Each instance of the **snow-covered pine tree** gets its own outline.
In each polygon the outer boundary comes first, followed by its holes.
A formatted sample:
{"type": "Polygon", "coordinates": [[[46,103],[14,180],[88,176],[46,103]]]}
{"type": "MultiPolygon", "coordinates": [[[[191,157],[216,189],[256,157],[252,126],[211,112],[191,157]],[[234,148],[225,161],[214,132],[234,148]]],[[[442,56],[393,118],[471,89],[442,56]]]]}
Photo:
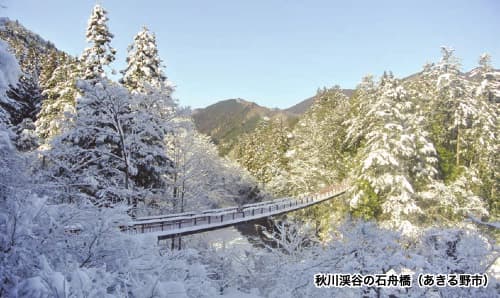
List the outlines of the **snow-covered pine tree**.
{"type": "Polygon", "coordinates": [[[415,105],[408,96],[407,92],[394,77],[390,74],[382,77],[377,95],[378,100],[370,106],[368,113],[360,116],[371,120],[367,128],[366,144],[358,153],[359,164],[356,168],[353,177],[357,177],[354,186],[353,198],[350,202],[355,214],[367,218],[374,217],[388,221],[390,225],[398,228],[403,226],[412,214],[421,212],[418,195],[419,188],[433,180],[437,173],[436,167],[437,159],[435,149],[421,123],[423,118],[415,109],[415,105]]]}
{"type": "MultiPolygon", "coordinates": [[[[346,163],[345,155],[342,144],[345,138],[345,128],[343,123],[348,110],[348,98],[337,85],[328,89],[324,88],[319,90],[315,97],[314,103],[296,124],[293,130],[290,149],[286,154],[289,159],[289,166],[288,175],[282,178],[287,180],[280,189],[282,189],[281,195],[296,195],[308,193],[315,193],[340,182],[348,172],[345,167],[346,163]]],[[[313,219],[316,235],[323,240],[328,236],[328,230],[331,226],[331,221],[336,214],[333,210],[338,208],[331,200],[328,204],[323,204],[315,206],[297,214],[300,218],[313,219]]],[[[275,178],[273,182],[279,180],[275,178]]]]}
{"type": "Polygon", "coordinates": [[[425,77],[432,82],[427,91],[431,99],[429,106],[429,123],[432,140],[433,140],[440,157],[440,167],[443,177],[447,181],[451,181],[457,177],[462,169],[461,166],[469,166],[471,155],[470,147],[472,135],[472,120],[477,113],[477,100],[473,95],[473,86],[464,77],[460,75],[460,65],[457,58],[454,55],[454,50],[446,47],[441,47],[442,55],[441,60],[429,69],[425,77]]]}
{"type": "Polygon", "coordinates": [[[480,67],[479,72],[482,81],[476,91],[478,113],[474,116],[473,125],[474,129],[473,133],[474,137],[472,146],[473,150],[473,155],[471,161],[471,166],[477,169],[479,177],[482,183],[480,195],[488,199],[490,214],[496,216],[500,216],[500,179],[499,175],[500,161],[498,157],[498,153],[500,149],[500,144],[499,140],[500,136],[498,119],[500,110],[497,102],[500,97],[500,72],[494,71],[491,65],[491,57],[487,54],[482,54],[479,60],[480,67]]]}
{"type": "Polygon", "coordinates": [[[5,109],[9,110],[11,119],[14,124],[18,124],[27,118],[29,118],[34,121],[40,109],[42,98],[41,94],[42,90],[40,77],[47,59],[51,52],[57,54],[61,53],[51,43],[44,40],[39,36],[25,28],[16,21],[11,21],[7,18],[0,19],[0,37],[9,44],[9,51],[15,54],[23,73],[17,85],[13,85],[11,90],[9,91],[9,95],[12,99],[12,104],[4,107],[5,109]]]}
{"type": "Polygon", "coordinates": [[[77,99],[76,115],[73,127],[54,140],[50,154],[55,177],[60,177],[68,183],[77,185],[81,193],[88,197],[98,206],[108,205],[118,201],[124,201],[135,206],[140,199],[146,195],[144,187],[152,188],[157,187],[169,161],[164,152],[162,130],[155,125],[150,116],[142,111],[132,109],[134,99],[125,88],[105,80],[95,81],[90,82],[86,81],[79,81],[79,87],[83,95],[77,99]]]}
{"type": "Polygon", "coordinates": [[[289,129],[281,118],[271,119],[265,118],[252,133],[244,136],[233,149],[230,154],[246,169],[258,180],[263,183],[267,184],[280,175],[282,171],[287,171],[288,163],[288,157],[285,155],[289,148],[291,134],[289,129]]]}
{"type": "MultiPolygon", "coordinates": [[[[440,212],[450,219],[454,215],[461,217],[472,211],[477,216],[487,215],[485,199],[491,198],[492,172],[487,170],[495,163],[488,152],[495,152],[497,128],[496,118],[489,107],[488,99],[477,94],[478,85],[461,74],[458,60],[453,54],[453,49],[443,47],[441,61],[428,69],[424,75],[425,80],[429,81],[427,90],[423,90],[424,96],[430,98],[426,123],[439,156],[439,167],[441,176],[446,184],[445,186],[439,184],[431,186],[432,192],[441,205],[448,205],[446,213],[442,209],[440,212]],[[490,182],[486,187],[483,182],[485,175],[490,182]]],[[[478,72],[488,72],[487,59],[482,59],[483,69],[478,72]]]]}
{"type": "Polygon", "coordinates": [[[35,122],[37,135],[40,137],[43,143],[49,143],[53,137],[58,135],[62,132],[65,125],[71,118],[75,111],[76,98],[78,94],[76,83],[77,79],[80,75],[79,65],[77,60],[69,55],[63,54],[58,59],[58,65],[42,86],[44,90],[42,94],[45,98],[40,111],[35,122]]]}
{"type": "Polygon", "coordinates": [[[289,190],[295,195],[302,193],[315,192],[333,184],[334,182],[342,179],[342,175],[346,172],[343,168],[344,163],[342,153],[342,141],[344,140],[345,130],[342,123],[347,111],[347,98],[342,92],[338,86],[328,89],[319,90],[313,105],[302,117],[295,126],[292,134],[291,149],[287,154],[290,159],[290,181],[289,190]]]}
{"type": "Polygon", "coordinates": [[[355,153],[363,141],[367,133],[367,128],[369,121],[365,116],[372,104],[376,101],[375,92],[376,88],[373,76],[369,74],[364,76],[354,92],[353,96],[351,97],[349,106],[350,108],[345,121],[343,124],[346,128],[346,136],[343,147],[344,146],[355,153]]]}
{"type": "Polygon", "coordinates": [[[137,173],[133,178],[137,186],[147,189],[153,193],[164,192],[165,175],[171,172],[172,168],[172,159],[166,155],[166,139],[167,135],[172,133],[176,126],[175,119],[177,115],[177,103],[171,98],[169,90],[157,88],[149,88],[148,94],[136,93],[130,94],[131,100],[130,108],[134,115],[134,129],[130,132],[136,136],[132,143],[132,158],[135,162],[137,169],[137,173]]]}
{"type": "Polygon", "coordinates": [[[18,84],[8,92],[10,98],[16,101],[17,105],[15,109],[10,110],[11,118],[12,123],[16,125],[22,122],[23,120],[28,118],[32,120],[36,119],[36,116],[39,112],[42,100],[42,92],[39,85],[38,79],[38,75],[35,71],[31,73],[24,73],[19,80],[18,84]]]}
{"type": "Polygon", "coordinates": [[[485,53],[480,56],[479,63],[479,76],[481,80],[480,86],[476,92],[481,96],[487,100],[492,103],[496,103],[500,102],[500,71],[494,70],[491,64],[491,55],[485,53]]]}
{"type": "Polygon", "coordinates": [[[33,121],[29,118],[25,118],[22,122],[16,125],[13,129],[15,133],[14,141],[16,148],[20,151],[31,151],[37,148],[39,144],[39,140],[37,135],[35,131],[36,127],[33,121]]]}
{"type": "Polygon", "coordinates": [[[163,71],[162,61],[159,56],[155,35],[145,27],[134,37],[134,42],[128,47],[127,68],[121,72],[123,76],[120,82],[132,92],[138,92],[143,93],[147,92],[147,86],[161,89],[172,88],[168,81],[163,71]]]}
{"type": "Polygon", "coordinates": [[[105,75],[103,67],[108,65],[115,60],[116,50],[110,46],[111,39],[115,36],[109,31],[107,24],[108,19],[107,15],[107,11],[102,8],[98,3],[94,8],[88,22],[86,34],[87,42],[91,44],[91,46],[86,48],[82,54],[81,59],[82,75],[82,79],[90,80],[104,77],[105,75]]]}
{"type": "Polygon", "coordinates": [[[39,83],[42,90],[46,90],[48,82],[52,76],[54,71],[59,65],[61,56],[65,56],[64,52],[62,54],[58,52],[54,49],[51,49],[46,55],[41,63],[41,68],[39,76],[39,83]]]}
{"type": "MultiPolygon", "coordinates": [[[[124,75],[120,81],[133,95],[134,101],[132,109],[139,113],[146,115],[151,123],[151,127],[159,129],[157,133],[161,134],[161,138],[156,140],[148,139],[143,140],[146,145],[152,142],[165,141],[167,147],[172,146],[176,147],[175,144],[169,144],[164,136],[175,134],[175,130],[179,123],[175,124],[174,118],[178,115],[177,104],[172,98],[173,87],[164,74],[162,69],[163,65],[158,53],[155,35],[144,27],[134,38],[134,43],[128,47],[127,68],[121,72],[124,75]]],[[[155,173],[160,173],[160,171],[151,169],[151,165],[147,162],[142,165],[142,180],[141,185],[145,187],[160,187],[157,182],[161,181],[160,177],[152,175],[155,173]]],[[[175,170],[171,169],[166,172],[172,172],[175,170]]],[[[150,144],[154,147],[156,144],[150,144]]]]}

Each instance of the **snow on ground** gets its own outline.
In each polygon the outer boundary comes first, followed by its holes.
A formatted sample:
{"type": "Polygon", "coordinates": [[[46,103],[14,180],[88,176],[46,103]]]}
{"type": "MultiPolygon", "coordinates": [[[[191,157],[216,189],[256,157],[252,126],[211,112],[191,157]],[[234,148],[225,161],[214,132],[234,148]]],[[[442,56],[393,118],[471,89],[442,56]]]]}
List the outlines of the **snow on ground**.
{"type": "Polygon", "coordinates": [[[230,298],[261,298],[263,297],[256,294],[257,293],[252,293],[250,294],[239,291],[237,289],[231,288],[229,289],[227,289],[225,294],[221,295],[221,297],[230,298]]]}

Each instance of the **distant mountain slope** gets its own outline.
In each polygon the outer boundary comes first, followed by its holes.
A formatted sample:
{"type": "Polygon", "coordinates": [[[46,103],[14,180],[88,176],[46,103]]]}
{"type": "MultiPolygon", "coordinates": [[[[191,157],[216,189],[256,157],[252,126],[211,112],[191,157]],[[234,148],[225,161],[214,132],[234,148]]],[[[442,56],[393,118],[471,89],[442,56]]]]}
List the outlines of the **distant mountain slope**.
{"type": "Polygon", "coordinates": [[[302,115],[306,111],[313,105],[315,98],[315,96],[313,96],[298,103],[284,110],[293,114],[302,115]]]}
{"type": "MultiPolygon", "coordinates": [[[[197,128],[200,132],[210,136],[219,149],[222,156],[228,153],[242,134],[253,132],[259,122],[266,117],[272,119],[280,116],[290,128],[294,126],[300,116],[305,113],[314,102],[315,95],[287,109],[272,109],[241,99],[231,99],[220,101],[205,108],[193,110],[193,118],[197,128]]],[[[342,89],[346,96],[350,97],[354,90],[350,89],[342,89]]]]}
{"type": "MultiPolygon", "coordinates": [[[[316,96],[313,96],[294,105],[284,110],[286,112],[297,115],[301,115],[305,113],[310,107],[314,103],[315,97],[316,96]]],[[[342,91],[347,97],[351,97],[354,91],[353,89],[342,89],[342,91]]]]}
{"type": "Polygon", "coordinates": [[[232,147],[240,135],[253,131],[259,122],[266,117],[271,118],[282,117],[290,126],[294,124],[298,117],[291,113],[277,109],[270,109],[242,99],[230,99],[218,102],[205,108],[195,110],[193,113],[193,118],[197,128],[201,132],[210,136],[216,145],[217,144],[222,155],[225,155],[232,147]]]}
{"type": "Polygon", "coordinates": [[[37,34],[26,28],[17,21],[13,21],[4,17],[0,17],[0,40],[6,41],[9,46],[9,51],[13,53],[16,57],[23,73],[17,86],[13,86],[8,92],[11,101],[7,103],[0,103],[1,108],[5,110],[9,116],[9,122],[16,125],[28,118],[34,121],[40,109],[43,98],[42,93],[42,83],[46,81],[51,75],[54,68],[56,67],[55,62],[65,54],[59,50],[50,42],[45,40],[37,34]]]}
{"type": "Polygon", "coordinates": [[[0,17],[0,38],[8,43],[13,53],[17,58],[24,72],[29,72],[40,69],[46,55],[53,51],[61,55],[64,53],[57,49],[54,44],[42,38],[41,36],[26,28],[20,23],[5,17],[0,17]]]}

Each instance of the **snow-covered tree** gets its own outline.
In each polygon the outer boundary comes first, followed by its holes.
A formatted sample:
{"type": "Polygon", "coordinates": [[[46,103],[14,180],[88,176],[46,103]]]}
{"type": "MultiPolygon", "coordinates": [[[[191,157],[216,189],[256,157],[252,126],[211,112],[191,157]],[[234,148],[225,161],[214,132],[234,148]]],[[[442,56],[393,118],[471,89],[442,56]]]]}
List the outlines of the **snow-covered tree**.
{"type": "Polygon", "coordinates": [[[264,119],[258,126],[254,132],[243,137],[233,149],[231,155],[237,160],[239,164],[250,172],[256,179],[265,184],[269,183],[278,176],[287,168],[288,160],[286,153],[289,148],[291,133],[281,117],[275,119],[264,119]]]}
{"type": "Polygon", "coordinates": [[[77,60],[67,55],[61,55],[58,60],[58,65],[42,86],[44,90],[42,94],[45,98],[42,104],[41,110],[37,117],[36,124],[36,131],[38,135],[45,143],[49,143],[53,137],[60,134],[66,122],[70,121],[71,117],[75,112],[76,99],[78,92],[76,85],[76,81],[80,74],[77,60]]]}
{"type": "Polygon", "coordinates": [[[477,169],[479,178],[481,181],[481,195],[488,199],[489,207],[492,215],[500,214],[500,205],[499,201],[500,191],[500,180],[498,168],[500,167],[500,161],[496,153],[500,150],[499,133],[499,118],[500,110],[498,106],[498,100],[500,97],[500,72],[492,70],[491,59],[488,54],[484,54],[480,57],[479,64],[480,64],[479,73],[482,80],[479,86],[476,90],[477,102],[477,109],[478,113],[474,116],[472,127],[472,141],[470,163],[473,168],[477,169]]]}
{"type": "Polygon", "coordinates": [[[120,82],[132,92],[138,92],[145,93],[147,86],[158,88],[172,88],[171,84],[168,82],[163,70],[162,60],[160,59],[156,42],[156,36],[145,27],[134,37],[134,42],[128,47],[127,68],[120,72],[124,75],[120,82]]]}
{"type": "Polygon", "coordinates": [[[77,99],[77,113],[72,127],[52,144],[51,159],[55,163],[54,171],[80,185],[82,193],[86,193],[95,204],[102,205],[124,200],[135,206],[141,195],[136,192],[132,199],[132,191],[138,191],[135,187],[159,188],[161,184],[161,177],[167,167],[169,160],[165,153],[163,142],[164,132],[157,127],[149,114],[142,111],[132,109],[135,98],[130,95],[127,90],[115,84],[100,80],[94,85],[85,81],[79,81],[83,96],[77,99]]]}
{"type": "MultiPolygon", "coordinates": [[[[423,77],[431,84],[426,84],[428,90],[422,90],[424,96],[431,99],[427,108],[428,115],[426,121],[428,127],[439,156],[439,163],[440,175],[451,188],[454,184],[465,185],[459,181],[467,181],[467,187],[464,192],[472,191],[474,195],[469,198],[476,198],[480,196],[479,200],[473,200],[476,204],[477,210],[483,210],[487,199],[490,203],[490,209],[493,205],[495,190],[498,186],[494,179],[495,173],[492,169],[497,161],[491,154],[498,146],[497,136],[498,130],[496,107],[491,101],[491,93],[480,86],[488,86],[487,74],[491,72],[488,56],[483,56],[480,62],[481,67],[476,71],[482,81],[479,86],[472,80],[467,80],[460,72],[458,61],[453,55],[453,49],[442,48],[443,57],[439,63],[426,69],[423,77]]],[[[462,206],[471,205],[465,202],[469,199],[455,192],[458,196],[451,200],[462,206]]],[[[481,211],[476,214],[487,215],[481,211]]],[[[464,215],[463,211],[458,213],[464,215]]]]}
{"type": "Polygon", "coordinates": [[[25,73],[21,76],[17,85],[8,91],[8,96],[18,104],[9,111],[11,115],[11,120],[13,124],[20,124],[23,120],[28,118],[32,120],[36,119],[36,115],[40,109],[42,100],[42,95],[38,80],[38,75],[35,71],[31,73],[25,73]]]}
{"type": "MultiPolygon", "coordinates": [[[[27,175],[24,161],[17,153],[11,141],[11,132],[4,123],[0,123],[0,172],[3,172],[0,176],[0,278],[0,295],[5,296],[16,296],[17,287],[26,278],[33,274],[36,267],[38,256],[34,245],[32,229],[36,228],[36,223],[32,221],[37,215],[44,200],[33,193],[32,182],[27,175]]],[[[0,75],[4,74],[4,69],[0,68],[0,75]]],[[[1,59],[1,61],[9,61],[1,59]]]]}
{"type": "Polygon", "coordinates": [[[480,86],[477,91],[477,94],[483,97],[490,102],[494,103],[498,103],[500,96],[500,72],[494,70],[491,64],[491,55],[485,53],[480,56],[479,63],[479,74],[481,81],[480,86]]]}
{"type": "Polygon", "coordinates": [[[8,52],[8,47],[6,43],[2,40],[0,40],[0,123],[10,123],[10,114],[5,108],[11,106],[18,107],[18,104],[13,100],[7,96],[7,92],[11,87],[16,85],[21,75],[21,71],[18,63],[16,58],[12,54],[8,52]]]}
{"type": "Polygon", "coordinates": [[[440,61],[431,67],[424,70],[423,78],[431,83],[427,85],[427,90],[422,91],[430,97],[430,101],[427,107],[428,119],[427,123],[437,150],[440,156],[440,167],[443,177],[447,180],[453,180],[460,172],[460,166],[464,165],[468,165],[468,158],[470,150],[471,125],[473,117],[477,112],[477,104],[476,98],[472,96],[471,85],[464,77],[460,75],[460,65],[457,58],[454,55],[454,50],[446,47],[442,47],[442,57],[440,61]]]}
{"type": "Polygon", "coordinates": [[[359,116],[371,120],[367,128],[366,144],[359,152],[359,164],[356,169],[354,175],[356,179],[353,196],[350,203],[355,212],[366,218],[375,217],[388,220],[395,226],[402,225],[407,218],[409,214],[422,212],[418,202],[417,192],[425,185],[433,181],[438,172],[435,167],[438,161],[434,147],[422,125],[423,117],[416,112],[414,104],[408,96],[407,91],[390,75],[386,75],[382,78],[377,96],[378,100],[370,106],[368,113],[359,116]]]}
{"type": "Polygon", "coordinates": [[[19,156],[10,140],[9,133],[2,124],[0,128],[0,171],[8,175],[0,175],[0,296],[5,297],[115,297],[119,296],[140,297],[147,293],[154,297],[212,297],[216,295],[216,289],[208,278],[209,272],[202,263],[201,257],[195,250],[187,250],[176,252],[165,251],[156,245],[156,237],[131,235],[120,231],[119,226],[124,224],[130,219],[126,212],[127,206],[116,205],[112,208],[99,208],[85,200],[75,201],[71,204],[58,202],[56,193],[66,190],[43,182],[44,177],[37,177],[38,185],[33,182],[34,176],[27,171],[25,160],[19,156]]]}
{"type": "Polygon", "coordinates": [[[372,75],[367,75],[362,78],[361,82],[357,87],[350,101],[350,105],[349,106],[350,110],[343,125],[346,125],[346,138],[343,145],[350,150],[355,151],[359,148],[365,137],[368,132],[367,128],[369,124],[369,120],[359,115],[366,115],[370,107],[376,100],[376,85],[372,75]]]}
{"type": "Polygon", "coordinates": [[[146,147],[142,148],[136,147],[135,160],[143,160],[138,164],[139,172],[136,181],[143,187],[155,189],[163,188],[164,179],[160,176],[167,172],[171,174],[172,168],[172,158],[167,156],[165,150],[168,143],[166,140],[167,136],[173,132],[178,125],[175,121],[178,114],[177,103],[170,97],[170,91],[163,88],[151,88],[147,87],[147,93],[135,93],[131,94],[131,109],[136,116],[142,118],[143,124],[149,129],[144,129],[142,133],[137,132],[140,136],[140,142],[146,147]]]}
{"type": "Polygon", "coordinates": [[[320,90],[316,96],[315,102],[311,108],[305,113],[296,125],[292,133],[293,137],[291,142],[290,151],[286,153],[290,160],[290,182],[287,186],[289,193],[294,195],[311,192],[315,192],[339,181],[346,172],[342,151],[342,144],[345,134],[345,130],[342,123],[347,111],[347,98],[338,87],[328,89],[320,90]]]}
{"type": "Polygon", "coordinates": [[[173,131],[175,127],[183,126],[175,122],[182,122],[183,112],[178,106],[177,101],[172,98],[171,92],[172,90],[166,86],[155,87],[148,85],[144,87],[144,93],[133,93],[133,97],[135,98],[132,109],[136,110],[140,110],[150,115],[152,121],[162,129],[163,133],[168,133],[173,131]]]}
{"type": "MultiPolygon", "coordinates": [[[[431,229],[426,231],[416,240],[407,239],[399,233],[390,230],[382,229],[372,222],[355,222],[347,221],[338,230],[339,234],[329,243],[323,246],[312,246],[298,253],[296,261],[281,250],[277,248],[271,253],[258,252],[251,254],[246,262],[249,272],[242,287],[247,289],[258,288],[262,296],[269,297],[321,297],[326,295],[333,297],[416,297],[431,296],[438,292],[441,297],[461,297],[465,296],[484,297],[495,296],[498,289],[498,283],[492,275],[489,276],[489,285],[485,288],[467,287],[418,287],[418,274],[449,274],[465,272],[487,272],[498,255],[490,240],[477,234],[474,230],[462,229],[439,230],[431,229]],[[395,287],[375,287],[377,286],[322,288],[315,287],[312,278],[317,273],[333,273],[369,275],[374,274],[409,274],[413,282],[411,288],[395,287]]],[[[234,271],[233,276],[239,274],[234,271]]]]}
{"type": "Polygon", "coordinates": [[[259,192],[256,188],[254,180],[239,166],[235,162],[220,158],[217,149],[208,136],[203,135],[197,132],[191,119],[183,116],[178,116],[171,121],[175,123],[174,129],[165,136],[166,153],[172,162],[168,173],[165,177],[166,188],[168,192],[164,194],[162,198],[157,200],[167,205],[168,211],[181,212],[191,210],[209,209],[223,206],[246,203],[261,199],[259,192]]]}
{"type": "Polygon", "coordinates": [[[172,169],[171,174],[168,178],[168,185],[171,190],[171,194],[173,209],[178,212],[183,212],[196,206],[193,202],[187,203],[189,197],[201,195],[198,190],[204,188],[203,181],[205,180],[203,176],[207,174],[201,166],[201,158],[199,145],[200,136],[196,135],[192,122],[184,118],[182,125],[166,137],[167,148],[167,155],[172,158],[172,169]]]}
{"type": "Polygon", "coordinates": [[[15,135],[14,141],[16,148],[20,151],[31,151],[37,148],[39,144],[38,140],[38,136],[37,136],[35,131],[36,127],[32,120],[29,118],[25,118],[24,120],[13,128],[15,135]]]}
{"type": "Polygon", "coordinates": [[[109,31],[107,23],[108,19],[107,15],[107,11],[102,8],[99,4],[94,6],[88,22],[86,34],[87,42],[91,44],[90,47],[87,47],[82,54],[81,59],[82,75],[83,73],[82,79],[90,80],[104,77],[105,75],[103,67],[108,65],[115,60],[116,51],[110,44],[113,34],[109,31]]]}
{"type": "Polygon", "coordinates": [[[39,83],[42,90],[45,90],[49,84],[48,83],[48,82],[51,78],[53,75],[53,73],[60,63],[60,57],[65,56],[66,56],[66,54],[62,54],[57,51],[56,49],[51,49],[45,56],[42,62],[41,68],[39,76],[39,83]]]}

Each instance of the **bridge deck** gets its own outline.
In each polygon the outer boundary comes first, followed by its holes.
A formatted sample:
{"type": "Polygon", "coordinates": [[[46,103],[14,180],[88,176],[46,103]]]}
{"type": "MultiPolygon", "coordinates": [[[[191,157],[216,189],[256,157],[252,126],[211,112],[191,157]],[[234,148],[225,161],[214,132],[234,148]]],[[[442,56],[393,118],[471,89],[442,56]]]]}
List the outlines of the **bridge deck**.
{"type": "Polygon", "coordinates": [[[298,199],[290,198],[281,199],[245,205],[240,208],[236,207],[208,210],[200,213],[192,212],[187,212],[180,214],[174,214],[162,216],[141,217],[121,228],[133,234],[140,233],[154,233],[160,240],[218,229],[233,225],[290,212],[305,208],[339,196],[345,193],[345,187],[330,190],[330,191],[312,196],[299,198],[298,199]]]}

